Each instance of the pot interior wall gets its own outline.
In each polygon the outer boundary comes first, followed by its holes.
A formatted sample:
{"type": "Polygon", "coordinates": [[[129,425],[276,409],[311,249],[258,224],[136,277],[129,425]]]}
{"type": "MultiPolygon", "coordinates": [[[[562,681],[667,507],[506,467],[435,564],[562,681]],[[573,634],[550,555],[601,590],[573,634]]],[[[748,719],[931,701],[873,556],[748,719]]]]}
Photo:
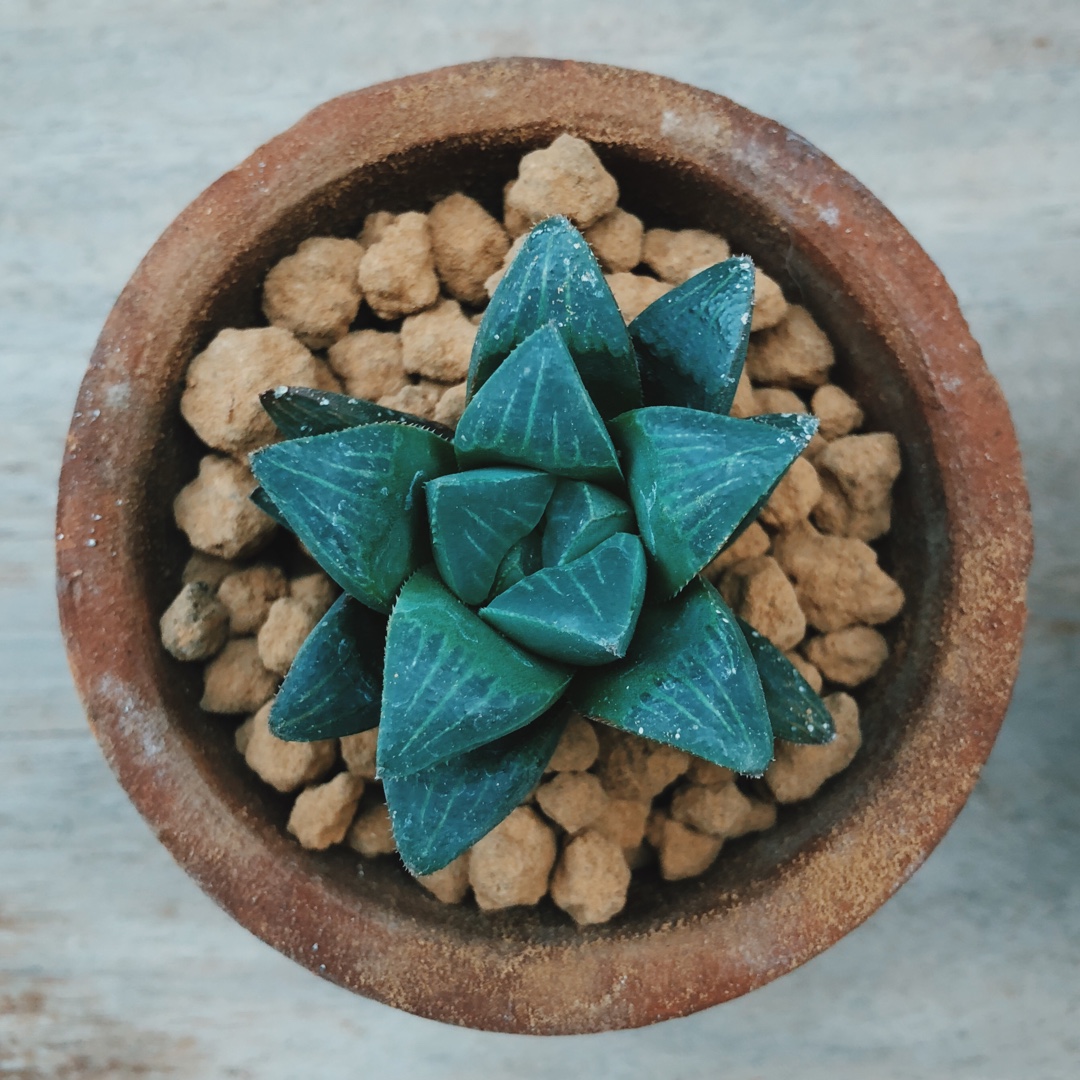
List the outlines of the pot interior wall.
{"type": "MultiPolygon", "coordinates": [[[[747,896],[789,861],[808,850],[889,770],[890,756],[934,666],[932,646],[942,622],[941,602],[949,563],[940,477],[931,454],[928,435],[882,328],[864,322],[834,271],[816,251],[803,248],[780,220],[767,214],[754,191],[657,160],[633,147],[609,147],[586,132],[621,185],[621,204],[651,225],[703,227],[721,233],[781,282],[789,299],[804,303],[831,337],[839,354],[835,380],[856,395],[867,413],[867,428],[894,431],[903,446],[904,470],[896,489],[893,529],[879,546],[882,564],[903,584],[908,600],[902,616],[885,631],[893,648],[889,663],[868,691],[858,694],[864,717],[864,747],[851,767],[806,804],[783,808],[777,828],[730,844],[709,872],[699,879],[670,885],[637,873],[627,909],[607,926],[580,931],[547,902],[537,909],[484,917],[471,906],[445,906],[424,893],[392,859],[366,861],[359,877],[356,854],[295,852],[321,877],[364,901],[464,935],[490,936],[493,926],[512,940],[550,940],[589,935],[634,934],[674,918],[693,917],[747,896]]],[[[562,129],[537,127],[474,141],[455,141],[418,147],[408,154],[356,173],[289,209],[272,228],[255,237],[244,256],[207,287],[204,318],[188,332],[175,354],[161,359],[171,370],[173,391],[156,420],[161,437],[153,469],[146,469],[146,508],[139,566],[153,610],[160,615],[176,592],[188,548],[172,521],[171,503],[180,486],[194,476],[201,448],[178,414],[178,401],[185,364],[223,327],[260,325],[260,284],[269,267],[310,234],[356,235],[368,211],[427,209],[439,196],[464,190],[501,216],[501,190],[523,152],[551,140],[562,129]]],[[[250,772],[232,746],[233,723],[203,714],[197,705],[202,683],[198,666],[180,665],[161,655],[161,680],[169,707],[215,788],[251,820],[266,819],[268,828],[283,832],[290,800],[274,794],[250,772]]]]}

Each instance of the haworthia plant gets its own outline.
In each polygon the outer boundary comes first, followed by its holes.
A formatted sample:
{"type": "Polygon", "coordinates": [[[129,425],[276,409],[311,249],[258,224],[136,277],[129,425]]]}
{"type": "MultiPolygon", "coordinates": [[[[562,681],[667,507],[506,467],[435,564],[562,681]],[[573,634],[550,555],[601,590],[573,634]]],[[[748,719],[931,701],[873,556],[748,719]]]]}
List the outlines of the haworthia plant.
{"type": "Polygon", "coordinates": [[[271,388],[261,399],[284,439],[252,456],[259,505],[292,530],[345,593],[306,640],[270,712],[276,735],[303,742],[379,727],[377,757],[399,853],[409,870],[424,875],[445,866],[501,821],[540,780],[572,707],[601,722],[682,749],[747,775],[761,775],[771,759],[774,739],[821,744],[834,735],[830,713],[783,654],[732,613],[700,571],[749,523],[817,429],[814,418],[789,414],[739,419],[727,415],[743,368],[753,304],[753,265],[743,257],[715,265],[663,296],[626,328],[589,246],[565,218],[551,218],[534,228],[497,289],[479,327],[468,380],[469,400],[456,430],[340,395],[298,388],[271,388]]]}

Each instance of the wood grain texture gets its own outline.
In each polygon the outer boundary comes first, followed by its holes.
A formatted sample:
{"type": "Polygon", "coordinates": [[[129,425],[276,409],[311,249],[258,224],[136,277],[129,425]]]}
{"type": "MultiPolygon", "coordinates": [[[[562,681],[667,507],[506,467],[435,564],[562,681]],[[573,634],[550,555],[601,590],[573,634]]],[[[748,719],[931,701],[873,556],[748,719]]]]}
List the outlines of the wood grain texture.
{"type": "Polygon", "coordinates": [[[675,2],[658,21],[654,4],[608,0],[471,6],[258,0],[180,4],[91,0],[78,5],[7,0],[0,24],[0,194],[0,548],[0,962],[0,1076],[352,1077],[359,1070],[444,1080],[476,1074],[557,1077],[571,1068],[607,1078],[713,1075],[719,1054],[727,1076],[1053,1078],[1075,1070],[1080,930],[1077,700],[1080,696],[1080,519],[1075,480],[1080,434],[1070,415],[1080,397],[1075,266],[1080,255],[1080,128],[1080,22],[1069,2],[989,0],[903,6],[845,0],[745,5],[675,2]],[[1029,646],[1011,717],[971,803],[932,860],[884,911],[806,968],[724,1008],[643,1031],[543,1042],[448,1029],[363,1001],[316,980],[236,927],[167,858],[108,773],[72,693],[55,624],[51,538],[55,480],[75,390],[105,314],[142,253],[188,200],[241,157],[319,101],[350,88],[451,62],[509,53],[575,56],[653,70],[724,93],[797,129],[860,178],[895,211],[944,269],[1013,408],[1026,455],[1038,536],[1029,646]]]}

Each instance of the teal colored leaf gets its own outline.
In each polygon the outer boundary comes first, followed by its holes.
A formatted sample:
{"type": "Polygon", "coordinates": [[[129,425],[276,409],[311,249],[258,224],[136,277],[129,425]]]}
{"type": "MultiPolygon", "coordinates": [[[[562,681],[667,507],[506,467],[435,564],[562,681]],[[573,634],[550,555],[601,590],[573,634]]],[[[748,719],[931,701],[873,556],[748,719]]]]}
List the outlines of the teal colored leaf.
{"type": "Polygon", "coordinates": [[[512,640],[540,656],[575,665],[595,665],[609,663],[625,654],[639,617],[645,589],[646,561],[640,541],[628,533],[618,533],[572,563],[540,570],[512,586],[479,611],[479,615],[512,640]]]}
{"type": "Polygon", "coordinates": [[[376,611],[388,612],[403,581],[431,556],[423,492],[424,483],[456,468],[451,444],[432,433],[413,426],[381,423],[277,443],[250,456],[255,476],[290,527],[320,565],[345,591],[376,611]]]}
{"type": "Polygon", "coordinates": [[[303,742],[348,736],[375,727],[379,722],[381,701],[382,661],[386,630],[386,618],[365,607],[344,593],[329,609],[302,645],[272,705],[269,724],[271,733],[280,739],[303,742]]]}
{"type": "Polygon", "coordinates": [[[643,543],[654,561],[658,583],[666,597],[678,592],[704,567],[737,531],[748,516],[761,508],[785,472],[809,441],[817,422],[811,417],[799,418],[809,423],[796,427],[733,418],[689,409],[664,406],[630,412],[614,420],[610,429],[624,457],[628,485],[643,543]]]}
{"type": "Polygon", "coordinates": [[[781,651],[745,621],[738,619],[739,623],[757,667],[773,732],[775,738],[802,744],[822,744],[831,741],[835,734],[834,722],[822,699],[781,651]]]}
{"type": "Polygon", "coordinates": [[[555,478],[545,473],[522,469],[496,467],[451,474],[431,480],[425,489],[435,562],[444,581],[459,598],[469,605],[481,605],[490,593],[502,560],[512,546],[533,530],[543,515],[555,485],[555,478]]]}
{"type": "Polygon", "coordinates": [[[773,736],[761,683],[749,648],[734,616],[712,586],[698,577],[679,596],[663,605],[645,608],[626,658],[609,666],[577,674],[567,699],[582,712],[618,728],[683,750],[743,774],[761,775],[772,758],[773,736]]]}
{"type": "Polygon", "coordinates": [[[651,405],[682,406],[726,415],[732,404],[745,359],[749,339],[754,293],[754,266],[748,257],[731,258],[695,275],[651,304],[630,324],[629,332],[638,354],[645,399],[651,405]]]}
{"type": "Polygon", "coordinates": [[[603,541],[619,532],[636,532],[632,510],[626,502],[604,489],[589,483],[564,479],[558,482],[547,508],[545,518],[542,553],[544,566],[562,565],[586,554],[603,541]]]}
{"type": "Polygon", "coordinates": [[[261,393],[260,402],[274,424],[285,438],[290,439],[334,432],[354,427],[383,422],[403,423],[423,428],[447,438],[452,438],[452,430],[444,425],[418,417],[412,414],[381,406],[369,401],[341,394],[304,387],[291,387],[281,386],[261,393]]]}
{"type": "Polygon", "coordinates": [[[623,320],[601,270],[586,240],[564,217],[552,217],[534,228],[499,284],[485,312],[473,348],[467,386],[469,398],[475,395],[509,354],[543,325],[554,323],[573,357],[585,386],[605,419],[642,404],[640,383],[633,348],[623,320]]]}
{"type": "Polygon", "coordinates": [[[481,746],[524,726],[549,708],[563,693],[570,675],[555,665],[525,652],[496,632],[452,594],[429,568],[416,573],[403,587],[390,617],[385,656],[382,709],[377,752],[379,777],[398,776],[416,772],[481,746]]]}
{"type": "Polygon", "coordinates": [[[539,570],[543,565],[541,554],[541,537],[538,530],[534,530],[515,544],[507,553],[500,565],[490,594],[493,598],[527,576],[539,570]]]}
{"type": "Polygon", "coordinates": [[[575,479],[621,484],[622,478],[613,444],[599,413],[587,393],[568,350],[553,325],[542,326],[512,352],[467,405],[456,429],[455,449],[462,468],[501,463],[520,465],[575,479]]]}
{"type": "Polygon", "coordinates": [[[447,865],[495,827],[519,805],[540,780],[562,734],[569,712],[558,706],[525,727],[483,747],[406,776],[386,776],[383,782],[395,841],[402,860],[413,875],[429,874],[447,865]]]}

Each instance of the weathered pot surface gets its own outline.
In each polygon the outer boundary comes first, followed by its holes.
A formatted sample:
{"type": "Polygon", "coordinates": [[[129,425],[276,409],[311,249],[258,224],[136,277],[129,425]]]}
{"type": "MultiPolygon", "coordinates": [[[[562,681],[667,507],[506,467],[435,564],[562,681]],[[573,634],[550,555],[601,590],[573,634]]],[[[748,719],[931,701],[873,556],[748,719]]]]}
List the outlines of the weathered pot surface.
{"type": "Polygon", "coordinates": [[[564,1033],[631,1027],[689,1013],[745,993],[806,961],[870,916],[921,864],[959,812],[992,746],[1010,695],[1020,651],[1031,544],[1028,502],[1015,436],[1005,404],[941,274],[903,228],[865,189],[804,140],[716,95],[648,74],[572,62],[515,59],[464,65],[391,82],[325,103],[215,183],[178,217],[143,261],[111,312],[83,383],[67,444],[58,511],[58,594],[70,660],[94,732],[125,790],[166,846],[197,882],[244,926],[303,965],[355,991],[428,1017],[497,1031],[564,1033]],[[882,562],[903,584],[909,601],[892,634],[893,658],[862,699],[865,745],[852,766],[808,803],[785,811],[774,830],[733,844],[703,878],[675,884],[636,883],[627,909],[610,924],[580,930],[554,908],[518,909],[495,915],[437,902],[390,860],[370,861],[358,877],[354,853],[302,851],[285,833],[286,804],[261,786],[232,748],[232,727],[198,710],[199,672],[172,661],[160,646],[156,622],[177,588],[186,548],[171,519],[171,499],[195,471],[198,450],[177,409],[185,366],[220,327],[257,324],[259,284],[269,266],[315,232],[350,235],[369,210],[419,208],[458,188],[494,204],[519,155],[566,130],[590,140],[621,184],[621,204],[655,224],[710,227],[750,254],[811,310],[838,347],[839,378],[865,406],[869,427],[895,431],[903,449],[904,469],[882,562]]]}

